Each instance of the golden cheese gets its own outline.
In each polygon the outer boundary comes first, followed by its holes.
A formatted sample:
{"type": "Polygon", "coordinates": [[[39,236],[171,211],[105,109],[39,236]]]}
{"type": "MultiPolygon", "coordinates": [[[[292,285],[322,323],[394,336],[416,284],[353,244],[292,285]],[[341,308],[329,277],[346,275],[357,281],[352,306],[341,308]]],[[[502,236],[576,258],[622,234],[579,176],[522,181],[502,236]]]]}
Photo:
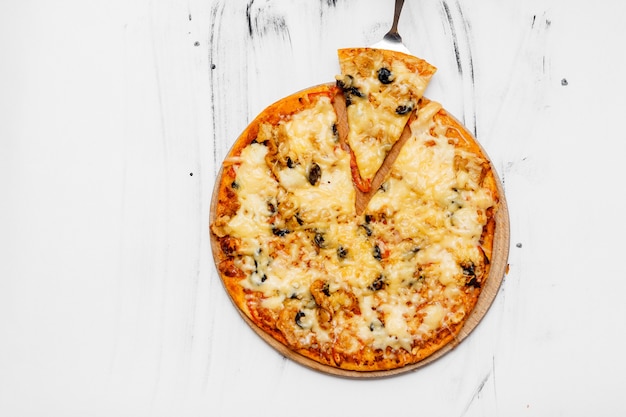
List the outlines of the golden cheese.
{"type": "Polygon", "coordinates": [[[298,162],[292,167],[286,167],[278,172],[279,183],[290,195],[290,201],[299,213],[300,218],[308,223],[327,223],[332,219],[349,214],[353,211],[355,196],[349,168],[350,160],[349,154],[339,146],[338,140],[333,132],[333,126],[337,120],[332,105],[327,97],[321,97],[313,107],[302,111],[284,124],[285,135],[283,145],[298,156],[298,162]],[[321,176],[317,184],[311,184],[308,177],[310,168],[314,162],[320,168],[321,176]]]}
{"type": "Polygon", "coordinates": [[[237,167],[237,175],[236,186],[240,207],[233,219],[228,223],[225,229],[228,233],[244,239],[253,238],[269,234],[270,229],[267,219],[270,214],[268,203],[276,198],[278,191],[278,185],[265,163],[266,147],[259,144],[253,144],[243,149],[241,156],[242,163],[237,167]]]}
{"type": "Polygon", "coordinates": [[[371,180],[383,163],[392,146],[399,138],[413,109],[422,96],[432,74],[424,75],[410,69],[402,60],[387,56],[382,50],[362,50],[356,57],[348,52],[340,52],[340,63],[343,76],[337,78],[345,90],[347,98],[347,115],[350,126],[347,142],[354,153],[358,169],[363,179],[371,180]],[[383,77],[379,71],[386,71],[383,77]]]}
{"type": "MultiPolygon", "coordinates": [[[[323,96],[310,108],[282,122],[266,135],[281,135],[280,154],[294,156],[291,165],[267,166],[268,147],[258,142],[243,148],[236,169],[236,190],[240,205],[224,229],[243,243],[236,264],[247,276],[240,282],[245,288],[263,293],[263,307],[279,311],[287,304],[298,309],[298,320],[292,323],[299,344],[332,343],[351,353],[367,345],[383,350],[387,348],[412,350],[415,345],[443,326],[459,322],[466,314],[460,295],[465,284],[462,263],[480,264],[479,239],[485,222],[484,210],[496,204],[492,195],[480,185],[480,162],[445,137],[446,127],[439,125],[434,116],[442,107],[433,101],[419,109],[418,116],[411,125],[411,136],[398,155],[390,175],[369,203],[363,216],[355,213],[355,193],[351,178],[349,154],[340,147],[333,129],[336,117],[329,99],[323,96]],[[316,312],[321,308],[312,295],[312,284],[320,280],[327,282],[327,294],[343,294],[330,304],[333,326],[329,328],[316,312]],[[350,301],[350,293],[358,302],[358,314],[344,310],[350,301]],[[471,162],[461,171],[454,158],[464,158],[471,162]],[[320,173],[312,179],[310,171],[315,163],[320,173]],[[279,218],[287,212],[292,218],[279,218]]],[[[372,122],[374,113],[364,107],[352,105],[349,109],[353,122],[356,112],[365,112],[363,124],[372,122]]],[[[394,68],[398,77],[403,77],[403,68],[394,68]]],[[[357,143],[367,143],[359,138],[352,149],[359,153],[357,143]]],[[[360,85],[363,90],[372,90],[374,86],[360,85]]],[[[373,163],[370,168],[374,173],[377,168],[373,163]]]]}

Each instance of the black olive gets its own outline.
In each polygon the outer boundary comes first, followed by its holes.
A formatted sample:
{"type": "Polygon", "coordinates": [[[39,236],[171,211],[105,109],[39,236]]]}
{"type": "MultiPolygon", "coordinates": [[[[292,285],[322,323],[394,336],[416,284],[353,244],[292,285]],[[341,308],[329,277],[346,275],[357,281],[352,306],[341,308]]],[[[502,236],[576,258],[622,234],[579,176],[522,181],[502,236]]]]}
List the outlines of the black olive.
{"type": "Polygon", "coordinates": [[[364,96],[358,88],[354,87],[351,87],[348,89],[348,93],[353,96],[360,97],[364,97],[364,96]]]}
{"type": "Polygon", "coordinates": [[[372,234],[372,230],[365,224],[361,224],[360,227],[362,227],[365,231],[367,236],[371,236],[372,234]]]}
{"type": "Polygon", "coordinates": [[[314,162],[309,170],[308,179],[308,180],[311,185],[315,186],[319,181],[321,177],[321,169],[319,165],[315,163],[314,162]]]}
{"type": "Polygon", "coordinates": [[[239,188],[239,184],[235,181],[234,180],[231,184],[231,186],[233,189],[237,189],[239,188]]]}
{"type": "Polygon", "coordinates": [[[298,326],[302,328],[304,327],[300,321],[304,316],[305,318],[305,313],[301,312],[303,311],[298,311],[295,316],[295,321],[298,326]]]}
{"type": "Polygon", "coordinates": [[[330,295],[329,285],[328,282],[325,282],[325,283],[322,290],[323,294],[327,296],[331,296],[330,295]]]}
{"type": "Polygon", "coordinates": [[[272,228],[272,232],[275,236],[282,237],[290,233],[291,231],[287,229],[276,228],[272,228]]]}
{"type": "Polygon", "coordinates": [[[320,248],[324,248],[325,244],[325,242],[324,235],[321,233],[316,233],[314,239],[314,243],[320,248]]]}
{"type": "Polygon", "coordinates": [[[264,274],[263,275],[261,278],[261,282],[265,282],[267,280],[267,276],[268,275],[264,274]]]}
{"type": "Polygon", "coordinates": [[[383,289],[385,285],[384,278],[385,277],[381,274],[376,278],[368,288],[369,289],[373,291],[377,291],[383,289]]]}
{"type": "Polygon", "coordinates": [[[394,81],[394,78],[390,70],[384,67],[383,67],[379,69],[378,73],[378,77],[379,81],[383,84],[389,84],[394,81]]]}
{"type": "Polygon", "coordinates": [[[373,254],[374,258],[380,261],[381,259],[382,261],[382,256],[380,247],[377,245],[375,245],[373,250],[373,254]]]}
{"type": "Polygon", "coordinates": [[[338,128],[336,123],[333,123],[332,127],[332,131],[334,136],[337,136],[338,132],[338,128]]]}
{"type": "Polygon", "coordinates": [[[347,258],[346,257],[348,252],[347,249],[342,246],[339,246],[337,249],[337,256],[341,259],[347,258]]]}
{"type": "Polygon", "coordinates": [[[475,265],[471,262],[464,262],[460,265],[462,269],[463,274],[466,279],[466,286],[470,286],[476,288],[480,288],[482,284],[478,281],[475,270],[475,265]]]}
{"type": "Polygon", "coordinates": [[[288,168],[293,168],[294,166],[294,164],[292,160],[288,155],[286,159],[286,164],[288,168]]]}
{"type": "Polygon", "coordinates": [[[365,220],[366,224],[369,224],[372,220],[372,216],[370,215],[365,215],[365,220]]]}
{"type": "Polygon", "coordinates": [[[268,202],[268,209],[271,214],[275,214],[276,212],[276,208],[272,202],[268,202]]]}
{"type": "Polygon", "coordinates": [[[476,276],[472,276],[466,283],[466,284],[464,285],[469,286],[476,288],[480,288],[481,286],[480,282],[477,280],[476,276]]]}
{"type": "Polygon", "coordinates": [[[352,77],[348,76],[349,84],[341,80],[337,80],[337,86],[341,88],[344,93],[344,95],[346,102],[346,106],[349,106],[352,102],[352,96],[360,97],[364,97],[364,94],[356,87],[352,86],[352,77]]]}
{"type": "Polygon", "coordinates": [[[336,84],[338,87],[345,91],[349,88],[350,88],[353,82],[353,78],[350,74],[343,78],[345,79],[337,79],[336,84]]]}
{"type": "Polygon", "coordinates": [[[475,267],[473,263],[471,262],[463,262],[461,265],[463,272],[464,275],[467,276],[475,276],[475,267]]]}
{"type": "Polygon", "coordinates": [[[298,213],[297,212],[294,216],[294,219],[295,217],[297,224],[298,222],[298,225],[302,226],[304,223],[304,221],[300,218],[298,213]]]}
{"type": "Polygon", "coordinates": [[[398,115],[403,115],[412,111],[413,110],[413,106],[411,105],[401,105],[397,107],[395,111],[398,115]]]}

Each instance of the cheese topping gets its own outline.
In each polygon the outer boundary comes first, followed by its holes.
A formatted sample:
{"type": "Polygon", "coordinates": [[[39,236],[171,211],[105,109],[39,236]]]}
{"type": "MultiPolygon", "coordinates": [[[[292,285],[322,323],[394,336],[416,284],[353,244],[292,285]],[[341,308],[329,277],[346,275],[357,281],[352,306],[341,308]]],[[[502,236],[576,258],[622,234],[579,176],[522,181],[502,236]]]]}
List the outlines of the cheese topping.
{"type": "Polygon", "coordinates": [[[356,55],[348,50],[340,52],[340,62],[342,74],[339,80],[347,99],[347,115],[350,128],[347,141],[354,154],[361,178],[371,180],[383,163],[392,146],[399,138],[412,110],[416,107],[433,73],[422,74],[409,68],[402,60],[391,57],[379,50],[366,49],[359,51],[356,55]]]}
{"type": "Polygon", "coordinates": [[[268,203],[276,198],[278,190],[278,185],[272,177],[269,169],[265,163],[265,156],[267,152],[267,148],[259,144],[253,144],[243,149],[241,156],[242,163],[237,170],[236,186],[238,190],[238,198],[241,205],[236,215],[226,226],[226,231],[243,239],[254,238],[266,234],[270,231],[267,221],[269,214],[268,203]]]}
{"type": "MultiPolygon", "coordinates": [[[[239,282],[245,289],[260,295],[260,306],[275,313],[279,329],[295,347],[328,346],[329,350],[352,353],[366,348],[385,351],[389,349],[413,352],[436,337],[439,331],[459,323],[472,309],[461,295],[474,291],[476,272],[486,264],[479,241],[487,218],[485,211],[496,204],[495,198],[482,183],[481,172],[486,161],[446,135],[449,127],[436,117],[442,106],[433,102],[423,105],[411,126],[411,136],[400,152],[389,175],[362,215],[355,213],[355,193],[350,170],[350,154],[340,147],[333,127],[337,121],[330,98],[321,96],[308,108],[272,126],[263,126],[257,140],[242,150],[235,167],[236,179],[233,185],[239,204],[237,211],[223,226],[225,232],[240,242],[234,263],[246,276],[239,282]]],[[[403,68],[393,67],[393,71],[399,79],[404,76],[403,68]]],[[[352,111],[370,111],[355,105],[352,111]]],[[[361,85],[368,93],[374,86],[361,85]]]]}

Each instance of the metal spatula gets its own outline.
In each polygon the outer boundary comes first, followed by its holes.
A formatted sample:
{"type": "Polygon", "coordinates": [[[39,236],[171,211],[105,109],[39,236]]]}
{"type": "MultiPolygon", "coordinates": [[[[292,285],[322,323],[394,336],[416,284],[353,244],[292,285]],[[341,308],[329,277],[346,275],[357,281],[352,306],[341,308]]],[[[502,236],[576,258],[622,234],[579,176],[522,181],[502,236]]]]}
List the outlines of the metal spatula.
{"type": "Polygon", "coordinates": [[[382,40],[371,46],[373,48],[383,49],[387,49],[405,53],[410,54],[410,52],[402,42],[402,39],[398,31],[398,23],[403,5],[405,0],[396,0],[395,3],[393,23],[391,29],[387,32],[382,40]]]}

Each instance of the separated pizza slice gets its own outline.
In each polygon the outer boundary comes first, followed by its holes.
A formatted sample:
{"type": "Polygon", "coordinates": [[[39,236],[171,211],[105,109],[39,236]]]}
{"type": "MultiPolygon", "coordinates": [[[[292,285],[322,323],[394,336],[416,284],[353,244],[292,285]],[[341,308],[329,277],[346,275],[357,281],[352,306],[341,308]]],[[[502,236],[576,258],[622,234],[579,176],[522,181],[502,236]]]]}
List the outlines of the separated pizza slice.
{"type": "Polygon", "coordinates": [[[399,139],[412,111],[417,107],[418,101],[422,96],[436,68],[424,60],[410,55],[395,51],[370,48],[347,48],[338,50],[341,75],[337,76],[337,84],[343,91],[346,103],[348,129],[346,141],[351,151],[353,159],[353,179],[356,186],[362,192],[369,192],[373,177],[380,168],[393,145],[399,139]]]}

